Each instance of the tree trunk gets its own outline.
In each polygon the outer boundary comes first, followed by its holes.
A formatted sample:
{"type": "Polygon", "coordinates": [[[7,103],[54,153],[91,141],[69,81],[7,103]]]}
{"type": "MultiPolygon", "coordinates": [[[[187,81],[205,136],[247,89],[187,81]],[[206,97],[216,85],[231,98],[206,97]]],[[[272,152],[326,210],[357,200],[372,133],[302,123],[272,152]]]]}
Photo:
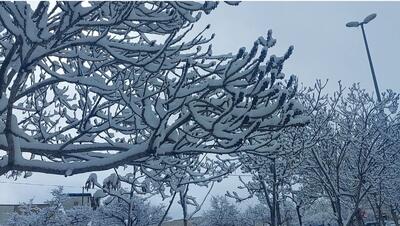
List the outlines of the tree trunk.
{"type": "Polygon", "coordinates": [[[303,226],[301,213],[300,212],[300,205],[296,205],[296,211],[298,219],[299,226],[303,226]]]}
{"type": "Polygon", "coordinates": [[[378,212],[378,220],[379,226],[384,226],[384,222],[382,210],[382,205],[378,204],[377,206],[378,212]]]}
{"type": "Polygon", "coordinates": [[[276,207],[272,206],[272,208],[270,210],[270,214],[271,222],[270,226],[276,226],[275,210],[274,208],[276,207]]]}
{"type": "Polygon", "coordinates": [[[271,222],[271,223],[268,223],[268,225],[272,225],[272,220],[274,215],[272,209],[273,209],[272,206],[269,194],[267,188],[267,186],[264,179],[263,178],[260,182],[261,186],[262,186],[265,198],[268,206],[271,222]]]}
{"type": "Polygon", "coordinates": [[[379,183],[379,188],[378,193],[375,193],[371,194],[371,198],[367,197],[368,202],[369,202],[374,214],[375,219],[379,226],[384,226],[383,212],[382,209],[383,206],[381,188],[381,183],[379,183]]]}
{"type": "Polygon", "coordinates": [[[158,226],[161,226],[165,219],[168,214],[169,211],[172,205],[174,200],[177,193],[175,190],[174,194],[171,199],[169,204],[160,221],[158,224],[158,226]]]}
{"type": "Polygon", "coordinates": [[[277,213],[277,190],[276,186],[277,186],[276,180],[277,180],[276,170],[275,159],[273,159],[272,166],[271,165],[273,176],[272,193],[272,210],[271,215],[272,213],[271,220],[271,226],[277,226],[277,217],[276,219],[277,213]]]}
{"type": "Polygon", "coordinates": [[[335,201],[337,213],[337,220],[338,226],[344,226],[342,215],[341,210],[341,206],[339,197],[335,197],[336,200],[335,201]]]}
{"type": "Polygon", "coordinates": [[[374,195],[369,195],[371,196],[367,196],[367,199],[373,212],[375,220],[377,221],[379,217],[378,216],[378,212],[374,203],[375,203],[375,197],[372,196],[374,195]]]}
{"type": "MultiPolygon", "coordinates": [[[[334,194],[335,200],[335,205],[334,209],[336,209],[337,213],[337,218],[338,226],[344,226],[342,213],[341,206],[340,194],[339,194],[335,192],[334,194]]],[[[340,170],[339,170],[340,165],[337,165],[336,168],[336,191],[340,191],[340,170]]],[[[335,191],[334,189],[333,191],[335,191]]]]}
{"type": "Polygon", "coordinates": [[[399,222],[399,218],[395,208],[393,207],[395,206],[390,205],[391,213],[393,220],[396,226],[400,226],[399,222]]]}
{"type": "Polygon", "coordinates": [[[183,220],[184,226],[188,226],[188,218],[187,207],[186,198],[189,186],[187,184],[186,187],[184,191],[185,192],[180,192],[180,200],[183,213],[183,220]]]}
{"type": "Polygon", "coordinates": [[[343,220],[339,218],[337,220],[338,226],[344,226],[343,220]]]}
{"type": "Polygon", "coordinates": [[[128,214],[128,226],[133,226],[132,213],[133,205],[132,207],[133,203],[132,201],[133,199],[133,190],[134,192],[133,184],[131,184],[131,188],[130,193],[129,195],[130,199],[128,206],[129,209],[128,214]]]}
{"type": "MultiPolygon", "coordinates": [[[[282,216],[280,210],[280,203],[278,200],[276,206],[277,223],[278,226],[282,226],[283,225],[282,220],[282,216]]],[[[277,195],[278,197],[278,194],[277,195]]]]}
{"type": "Polygon", "coordinates": [[[379,181],[379,184],[378,197],[376,200],[376,205],[378,212],[378,220],[379,226],[384,226],[384,222],[382,208],[383,203],[382,200],[382,181],[379,181]]]}
{"type": "Polygon", "coordinates": [[[358,226],[364,226],[363,218],[361,217],[363,217],[361,211],[361,210],[359,207],[357,210],[356,221],[358,226]]]}

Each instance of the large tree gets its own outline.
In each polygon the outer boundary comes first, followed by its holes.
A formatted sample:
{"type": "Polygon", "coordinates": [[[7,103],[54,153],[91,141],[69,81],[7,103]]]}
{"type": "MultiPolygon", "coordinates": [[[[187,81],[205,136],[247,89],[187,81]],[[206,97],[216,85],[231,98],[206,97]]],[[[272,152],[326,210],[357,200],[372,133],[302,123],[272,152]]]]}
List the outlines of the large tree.
{"type": "Polygon", "coordinates": [[[290,219],[285,219],[284,206],[289,200],[295,203],[298,211],[299,225],[302,225],[300,209],[301,205],[299,197],[295,197],[296,190],[302,183],[302,172],[299,170],[301,165],[306,161],[304,151],[316,144],[324,135],[319,127],[324,125],[314,123],[319,116],[320,109],[326,106],[327,95],[323,94],[323,90],[326,84],[318,80],[312,88],[310,87],[303,88],[297,93],[296,97],[304,108],[303,113],[313,120],[306,127],[298,128],[286,128],[281,131],[269,134],[273,137],[273,142],[277,146],[266,155],[261,156],[257,153],[238,153],[237,158],[240,163],[241,172],[251,176],[250,181],[240,177],[239,178],[242,183],[238,188],[247,191],[248,197],[242,197],[236,192],[227,192],[227,196],[231,197],[239,201],[255,196],[264,204],[268,207],[270,222],[270,226],[283,225],[290,219]]]}
{"type": "Polygon", "coordinates": [[[135,166],[130,169],[126,169],[124,173],[121,173],[116,170],[101,183],[97,180],[97,174],[93,173],[89,176],[85,186],[87,189],[92,188],[96,188],[94,195],[97,203],[100,204],[100,199],[105,197],[117,199],[124,203],[126,209],[118,211],[126,215],[127,225],[133,224],[136,217],[134,210],[136,207],[137,196],[142,196],[147,198],[153,196],[159,196],[164,200],[169,198],[169,204],[164,213],[159,211],[163,216],[158,223],[161,225],[167,215],[169,210],[177,197],[179,197],[178,201],[182,208],[183,212],[183,218],[186,225],[191,218],[200,210],[205,200],[208,196],[216,181],[221,181],[223,177],[229,174],[237,168],[237,164],[226,159],[221,159],[217,157],[212,159],[205,156],[196,155],[188,156],[189,155],[178,158],[168,157],[157,158],[142,164],[141,166],[135,166]],[[189,195],[189,186],[193,184],[199,186],[207,186],[209,190],[201,203],[196,202],[196,197],[189,195]],[[190,206],[195,208],[190,214],[190,206]]]}
{"type": "Polygon", "coordinates": [[[362,209],[365,205],[368,195],[377,192],[382,184],[393,177],[390,172],[397,163],[399,143],[399,114],[397,110],[399,95],[389,90],[383,94],[382,102],[378,102],[356,83],[347,90],[341,88],[329,101],[329,106],[326,110],[326,119],[321,122],[328,134],[327,139],[320,140],[317,144],[309,149],[309,160],[305,166],[305,175],[307,183],[314,188],[315,196],[325,197],[329,199],[334,215],[339,226],[348,225],[362,225],[362,209]]]}
{"type": "Polygon", "coordinates": [[[273,55],[267,58],[267,50],[276,43],[269,31],[267,37],[258,38],[249,52],[243,47],[236,54],[214,55],[208,45],[213,36],[207,38],[202,31],[192,35],[193,24],[200,19],[201,12],[209,14],[218,4],[211,2],[58,2],[54,3],[40,2],[34,9],[27,2],[0,2],[0,53],[2,58],[0,68],[0,149],[0,175],[12,171],[30,171],[66,175],[108,169],[124,164],[137,164],[155,156],[210,153],[257,152],[261,154],[270,150],[271,138],[265,135],[282,128],[305,123],[299,104],[293,99],[296,89],[296,77],[285,80],[282,71],[284,61],[291,55],[292,47],[281,57],[273,55]]]}

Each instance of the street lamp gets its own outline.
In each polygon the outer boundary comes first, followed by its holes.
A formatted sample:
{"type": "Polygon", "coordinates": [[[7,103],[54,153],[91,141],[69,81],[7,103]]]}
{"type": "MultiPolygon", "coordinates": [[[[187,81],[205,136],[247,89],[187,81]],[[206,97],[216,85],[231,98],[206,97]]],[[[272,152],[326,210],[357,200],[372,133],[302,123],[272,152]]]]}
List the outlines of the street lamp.
{"type": "Polygon", "coordinates": [[[364,41],[368,57],[370,67],[372,75],[376,93],[378,101],[381,102],[381,98],[378,85],[375,74],[374,68],[373,66],[371,57],[367,41],[364,28],[364,25],[368,23],[376,17],[376,14],[374,13],[366,17],[365,18],[362,22],[353,21],[346,24],[347,27],[356,27],[360,26],[362,31],[364,41]]]}

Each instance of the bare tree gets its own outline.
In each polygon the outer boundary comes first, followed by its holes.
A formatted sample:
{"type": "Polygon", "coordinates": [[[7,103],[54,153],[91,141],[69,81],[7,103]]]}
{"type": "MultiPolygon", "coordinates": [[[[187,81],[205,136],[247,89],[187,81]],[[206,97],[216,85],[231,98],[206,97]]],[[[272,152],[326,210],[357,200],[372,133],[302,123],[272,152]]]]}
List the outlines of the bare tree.
{"type": "Polygon", "coordinates": [[[0,175],[12,171],[30,171],[64,175],[68,176],[85,172],[109,169],[125,164],[134,164],[145,161],[152,157],[185,154],[252,152],[262,152],[271,142],[270,138],[258,139],[262,135],[290,126],[301,125],[305,122],[299,106],[293,98],[296,91],[296,80],[293,75],[286,83],[282,72],[283,62],[291,56],[292,46],[281,58],[274,55],[267,57],[267,50],[276,43],[269,31],[266,38],[259,37],[249,52],[243,47],[236,54],[212,55],[211,46],[202,49],[214,37],[205,37],[203,31],[195,35],[188,35],[202,12],[209,14],[218,3],[176,2],[91,2],[87,4],[79,2],[40,2],[34,10],[25,2],[1,2],[0,7],[0,51],[2,58],[0,69],[0,96],[1,130],[0,175]],[[253,144],[256,138],[262,143],[253,144]]]}
{"type": "Polygon", "coordinates": [[[211,204],[211,208],[203,213],[202,217],[198,225],[205,226],[211,225],[220,226],[232,226],[243,225],[243,222],[241,222],[241,214],[238,209],[235,205],[230,203],[225,196],[213,196],[211,200],[210,199],[211,204]]]}
{"type": "MultiPolygon", "coordinates": [[[[302,165],[304,160],[304,151],[317,143],[320,138],[324,136],[323,130],[319,128],[320,124],[315,124],[315,119],[305,127],[301,128],[288,128],[269,134],[275,138],[271,139],[274,143],[275,148],[261,155],[256,153],[241,153],[237,154],[238,160],[241,164],[241,172],[251,175],[251,180],[246,180],[240,177],[242,184],[239,188],[248,191],[248,197],[241,197],[235,192],[227,192],[227,196],[234,198],[238,201],[242,201],[255,195],[263,203],[268,206],[271,226],[282,225],[289,220],[284,218],[282,206],[289,200],[296,203],[296,207],[300,208],[301,203],[293,196],[296,192],[292,189],[301,185],[300,179],[303,173],[299,171],[300,165],[302,165]]],[[[304,108],[303,112],[309,119],[318,117],[321,108],[325,105],[327,96],[321,93],[326,84],[318,80],[313,88],[303,88],[297,93],[296,97],[304,108]]],[[[301,226],[301,216],[298,208],[298,217],[301,226]]]]}
{"type": "Polygon", "coordinates": [[[164,213],[159,220],[159,226],[165,220],[171,206],[175,200],[176,196],[179,197],[178,201],[182,208],[185,224],[196,213],[200,210],[205,200],[213,187],[214,182],[221,181],[223,177],[229,174],[238,167],[236,163],[228,160],[222,160],[217,157],[212,159],[205,156],[195,155],[185,156],[180,154],[179,158],[173,157],[166,157],[158,158],[147,161],[140,166],[133,166],[132,172],[121,175],[117,170],[104,180],[102,184],[98,182],[96,173],[92,173],[89,177],[86,184],[86,188],[96,188],[95,197],[98,204],[101,198],[111,197],[119,200],[125,204],[126,208],[120,213],[126,215],[127,225],[132,225],[136,216],[136,212],[132,211],[135,207],[138,196],[149,198],[158,195],[164,200],[170,198],[169,204],[164,213]],[[190,185],[204,186],[209,187],[209,191],[201,203],[197,202],[196,197],[190,196],[188,192],[190,185]],[[193,206],[194,210],[190,214],[188,206],[193,206]]]}
{"type": "Polygon", "coordinates": [[[362,225],[362,212],[361,208],[366,199],[368,194],[379,187],[379,182],[389,175],[387,165],[393,164],[394,150],[398,150],[399,137],[398,132],[398,115],[397,111],[398,95],[389,90],[384,95],[382,102],[378,103],[364,90],[358,85],[354,85],[348,89],[348,94],[344,95],[344,89],[340,88],[330,100],[329,106],[326,110],[327,120],[323,127],[330,132],[328,137],[309,149],[310,157],[306,166],[308,182],[320,191],[316,196],[329,198],[338,225],[362,225]]]}
{"type": "Polygon", "coordinates": [[[394,159],[393,157],[394,163],[386,164],[387,168],[385,175],[382,179],[377,181],[378,189],[373,190],[378,192],[372,192],[371,194],[374,201],[377,199],[382,201],[383,208],[389,209],[393,220],[395,222],[396,226],[400,225],[399,219],[400,209],[400,196],[399,198],[400,193],[398,192],[400,187],[400,179],[398,176],[400,172],[400,165],[398,164],[399,156],[396,156],[394,159]]]}

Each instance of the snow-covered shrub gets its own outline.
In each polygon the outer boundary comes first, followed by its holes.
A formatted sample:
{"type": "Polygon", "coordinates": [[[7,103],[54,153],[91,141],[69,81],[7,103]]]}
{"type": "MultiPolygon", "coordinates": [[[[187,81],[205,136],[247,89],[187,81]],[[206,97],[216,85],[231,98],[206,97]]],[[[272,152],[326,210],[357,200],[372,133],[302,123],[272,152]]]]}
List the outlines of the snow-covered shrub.
{"type": "Polygon", "coordinates": [[[257,204],[253,206],[248,206],[243,212],[241,215],[241,221],[243,226],[252,226],[262,224],[266,224],[270,222],[269,210],[268,207],[262,204],[257,204]]]}
{"type": "Polygon", "coordinates": [[[40,208],[32,204],[32,200],[28,203],[24,203],[19,207],[19,211],[11,214],[8,220],[7,225],[14,226],[67,226],[65,225],[86,226],[90,222],[94,214],[91,208],[86,206],[76,206],[68,209],[64,209],[62,202],[67,198],[63,193],[62,187],[60,187],[51,191],[53,196],[52,200],[48,202],[48,206],[40,208]]]}
{"type": "Polygon", "coordinates": [[[134,195],[128,199],[132,205],[129,204],[123,200],[112,196],[108,197],[100,207],[96,209],[95,214],[92,220],[92,225],[125,225],[146,226],[155,224],[159,223],[165,211],[165,207],[162,205],[153,205],[148,201],[138,196],[134,195]],[[129,210],[129,205],[131,208],[129,210]],[[129,221],[129,217],[131,220],[129,221]]]}

